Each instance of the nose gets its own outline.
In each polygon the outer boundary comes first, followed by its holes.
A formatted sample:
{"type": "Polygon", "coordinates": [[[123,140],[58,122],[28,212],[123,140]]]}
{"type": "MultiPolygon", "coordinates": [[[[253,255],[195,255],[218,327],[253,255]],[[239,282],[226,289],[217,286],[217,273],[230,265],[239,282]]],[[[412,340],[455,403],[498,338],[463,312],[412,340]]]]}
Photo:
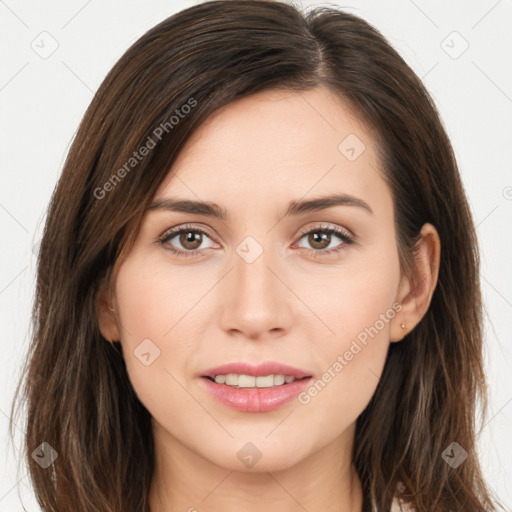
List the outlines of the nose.
{"type": "Polygon", "coordinates": [[[286,278],[282,268],[270,249],[266,248],[254,261],[245,259],[237,253],[233,254],[234,267],[224,281],[224,285],[220,292],[222,297],[221,326],[224,330],[232,335],[238,333],[239,336],[254,340],[263,339],[270,337],[279,337],[290,331],[293,319],[292,310],[293,292],[287,287],[286,278]]]}

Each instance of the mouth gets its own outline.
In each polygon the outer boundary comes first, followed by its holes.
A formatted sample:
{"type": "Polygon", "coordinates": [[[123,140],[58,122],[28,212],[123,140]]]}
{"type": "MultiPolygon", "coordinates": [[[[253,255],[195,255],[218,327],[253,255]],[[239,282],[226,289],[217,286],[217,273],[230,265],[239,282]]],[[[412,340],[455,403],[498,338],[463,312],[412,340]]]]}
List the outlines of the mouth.
{"type": "Polygon", "coordinates": [[[313,377],[312,374],[306,371],[276,362],[268,362],[255,366],[245,363],[229,363],[209,370],[200,376],[206,390],[223,405],[236,410],[246,412],[267,412],[272,411],[289,402],[308,386],[313,377]]]}
{"type": "Polygon", "coordinates": [[[230,374],[217,375],[213,377],[207,376],[203,377],[218,384],[223,384],[235,388],[269,388],[287,385],[299,380],[309,379],[312,376],[307,376],[300,378],[296,378],[292,376],[280,374],[274,375],[259,376],[229,373],[230,374]]]}
{"type": "Polygon", "coordinates": [[[268,361],[257,365],[244,362],[236,362],[224,364],[210,369],[204,372],[201,376],[206,377],[218,383],[236,387],[256,387],[260,388],[278,386],[288,384],[307,377],[313,377],[310,372],[298,368],[274,361],[268,361]]]}

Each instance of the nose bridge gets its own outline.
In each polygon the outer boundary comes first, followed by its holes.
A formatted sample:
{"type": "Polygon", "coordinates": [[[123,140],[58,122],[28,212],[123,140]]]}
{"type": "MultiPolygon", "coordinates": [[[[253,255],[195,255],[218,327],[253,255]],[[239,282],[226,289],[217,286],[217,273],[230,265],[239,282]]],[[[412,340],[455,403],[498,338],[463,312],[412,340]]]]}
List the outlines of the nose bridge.
{"type": "Polygon", "coordinates": [[[259,297],[259,295],[268,296],[271,288],[271,281],[275,278],[268,268],[272,266],[272,261],[271,248],[260,246],[249,240],[241,243],[236,251],[237,255],[235,258],[235,276],[237,286],[243,294],[245,296],[259,297]]]}
{"type": "Polygon", "coordinates": [[[237,246],[233,256],[233,269],[228,280],[222,314],[223,324],[223,329],[243,331],[247,336],[254,337],[262,335],[271,330],[289,328],[290,315],[285,288],[280,281],[274,274],[279,266],[271,244],[271,238],[267,236],[265,245],[249,235],[237,246]]]}

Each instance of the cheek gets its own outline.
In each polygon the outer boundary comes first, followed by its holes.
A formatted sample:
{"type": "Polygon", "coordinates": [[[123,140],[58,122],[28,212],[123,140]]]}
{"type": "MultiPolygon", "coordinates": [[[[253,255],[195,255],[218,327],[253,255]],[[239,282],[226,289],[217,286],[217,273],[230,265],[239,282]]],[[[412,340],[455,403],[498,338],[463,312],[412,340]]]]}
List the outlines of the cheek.
{"type": "Polygon", "coordinates": [[[119,270],[116,281],[116,297],[118,305],[122,347],[128,374],[135,390],[140,399],[148,409],[152,409],[151,404],[171,396],[178,383],[173,379],[174,367],[180,367],[180,360],[186,361],[186,347],[173,345],[169,342],[176,337],[175,333],[182,326],[179,322],[190,308],[185,296],[187,288],[182,286],[176,279],[159,271],[159,267],[146,260],[143,265],[134,260],[127,259],[119,270]]]}
{"type": "Polygon", "coordinates": [[[370,266],[366,261],[361,267],[355,266],[334,284],[325,282],[323,288],[324,292],[317,295],[314,304],[315,311],[321,312],[319,316],[332,331],[316,343],[315,351],[323,369],[322,374],[298,400],[319,419],[318,426],[319,430],[318,435],[335,435],[340,428],[346,428],[354,422],[367,405],[376,389],[386,358],[390,342],[390,326],[401,306],[395,300],[399,277],[399,261],[390,255],[389,259],[384,258],[370,266]]]}
{"type": "Polygon", "coordinates": [[[120,314],[121,340],[128,376],[139,399],[159,423],[168,423],[170,411],[187,410],[187,417],[192,421],[205,422],[204,410],[191,404],[190,396],[183,386],[187,386],[189,377],[197,368],[192,367],[197,352],[202,348],[200,331],[206,319],[211,317],[211,296],[207,294],[218,280],[206,266],[202,269],[183,266],[174,268],[162,258],[145,257],[140,254],[126,260],[120,268],[116,280],[116,297],[120,314]]]}
{"type": "Polygon", "coordinates": [[[145,338],[151,339],[163,352],[177,332],[181,334],[180,338],[187,340],[189,336],[183,336],[185,330],[193,326],[197,316],[198,304],[211,286],[213,278],[204,272],[204,277],[199,276],[199,271],[182,267],[174,268],[157,258],[139,258],[133,261],[127,260],[120,269],[116,281],[116,296],[121,314],[120,318],[124,344],[134,346],[145,338]]]}
{"type": "Polygon", "coordinates": [[[298,295],[304,298],[323,323],[322,328],[324,336],[319,338],[330,342],[321,345],[326,354],[330,356],[349,349],[351,342],[359,336],[360,341],[364,343],[365,329],[376,325],[380,339],[389,340],[390,321],[395,315],[396,306],[392,307],[397,295],[400,273],[398,255],[390,251],[386,256],[385,251],[368,251],[369,254],[360,255],[355,252],[343,267],[335,272],[319,273],[297,279],[295,286],[298,295]]]}

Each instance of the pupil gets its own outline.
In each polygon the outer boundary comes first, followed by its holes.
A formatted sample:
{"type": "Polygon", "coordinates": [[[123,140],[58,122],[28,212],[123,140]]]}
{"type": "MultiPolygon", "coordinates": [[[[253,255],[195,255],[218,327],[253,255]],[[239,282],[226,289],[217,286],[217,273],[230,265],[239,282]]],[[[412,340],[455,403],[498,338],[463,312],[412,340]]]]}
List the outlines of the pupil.
{"type": "Polygon", "coordinates": [[[199,246],[201,245],[201,235],[202,234],[190,231],[182,233],[181,238],[181,242],[183,246],[188,248],[191,249],[195,249],[199,246]],[[191,246],[187,246],[187,244],[191,244],[191,246]]]}
{"type": "Polygon", "coordinates": [[[311,234],[310,237],[311,238],[310,242],[314,247],[316,243],[321,245],[322,246],[316,248],[320,248],[320,249],[324,248],[329,245],[329,243],[328,239],[330,235],[326,233],[320,233],[316,232],[311,234]],[[327,241],[327,244],[324,243],[327,241]],[[324,242],[322,245],[322,241],[324,242]]]}

